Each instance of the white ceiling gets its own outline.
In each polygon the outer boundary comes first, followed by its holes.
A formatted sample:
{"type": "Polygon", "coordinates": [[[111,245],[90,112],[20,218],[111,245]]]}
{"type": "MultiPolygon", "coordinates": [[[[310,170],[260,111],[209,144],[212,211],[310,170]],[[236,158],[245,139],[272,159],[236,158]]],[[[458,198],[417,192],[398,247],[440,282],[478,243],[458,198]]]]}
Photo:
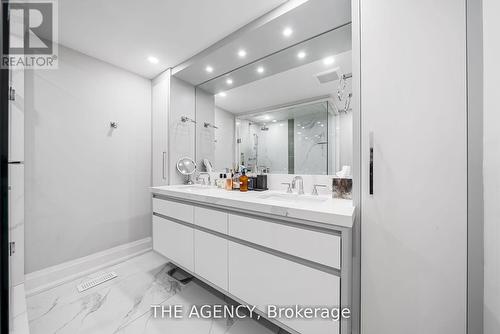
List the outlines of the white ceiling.
{"type": "MultiPolygon", "coordinates": [[[[269,54],[265,57],[253,63],[248,64],[238,68],[224,75],[217,77],[198,86],[201,89],[214,94],[241,86],[268,76],[272,76],[278,73],[330,56],[336,55],[352,49],[352,28],[350,24],[325,33],[319,36],[304,41],[277,52],[269,54]],[[298,52],[304,52],[305,58],[298,58],[298,52]],[[256,70],[258,67],[262,67],[265,71],[259,74],[256,70]],[[232,83],[228,86],[227,79],[231,79],[232,83]]],[[[258,45],[254,49],[260,49],[258,45]]]]}
{"type": "Polygon", "coordinates": [[[59,43],[63,45],[146,77],[151,78],[167,68],[175,66],[286,1],[286,0],[186,0],[179,1],[165,0],[63,0],[58,2],[59,22],[59,43]],[[156,56],[159,60],[159,64],[152,64],[147,61],[147,56],[156,56]]]}
{"type": "Polygon", "coordinates": [[[351,21],[351,0],[295,0],[289,2],[286,9],[282,7],[278,13],[274,13],[256,23],[246,31],[235,34],[224,43],[197,56],[173,70],[175,76],[193,85],[197,85],[222,75],[242,66],[259,60],[280,50],[293,46],[310,38],[347,24],[351,21]],[[237,54],[240,49],[246,50],[247,56],[241,59],[237,54]],[[284,28],[289,28],[293,31],[290,36],[283,36],[284,28]],[[204,69],[208,66],[212,67],[213,71],[209,73],[204,69]]]}
{"type": "Polygon", "coordinates": [[[321,84],[316,77],[319,74],[332,69],[338,69],[339,76],[345,74],[352,72],[352,51],[348,51],[334,56],[335,62],[330,65],[326,65],[320,60],[273,75],[227,91],[225,97],[220,96],[219,94],[215,95],[215,102],[217,106],[230,112],[236,114],[251,112],[299,101],[327,95],[334,96],[338,87],[338,80],[321,84]]]}

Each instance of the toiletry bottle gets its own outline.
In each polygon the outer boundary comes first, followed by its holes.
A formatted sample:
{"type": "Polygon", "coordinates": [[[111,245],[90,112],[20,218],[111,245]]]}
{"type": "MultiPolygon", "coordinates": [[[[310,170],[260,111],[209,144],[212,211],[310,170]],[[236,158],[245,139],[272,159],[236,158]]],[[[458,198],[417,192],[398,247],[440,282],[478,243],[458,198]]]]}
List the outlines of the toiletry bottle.
{"type": "Polygon", "coordinates": [[[240,188],[239,173],[235,173],[234,175],[233,173],[232,181],[233,179],[232,183],[232,186],[233,190],[239,190],[240,188]]]}
{"type": "Polygon", "coordinates": [[[245,169],[244,171],[243,169],[242,174],[239,178],[240,187],[239,187],[241,192],[245,192],[248,191],[248,177],[246,176],[245,169]]]}
{"type": "Polygon", "coordinates": [[[225,177],[225,189],[228,190],[232,190],[232,179],[231,174],[229,174],[229,178],[226,174],[225,177]]]}
{"type": "Polygon", "coordinates": [[[225,178],[224,180],[223,175],[224,174],[220,173],[219,178],[217,181],[217,188],[223,188],[225,186],[224,181],[225,183],[225,178]]]}

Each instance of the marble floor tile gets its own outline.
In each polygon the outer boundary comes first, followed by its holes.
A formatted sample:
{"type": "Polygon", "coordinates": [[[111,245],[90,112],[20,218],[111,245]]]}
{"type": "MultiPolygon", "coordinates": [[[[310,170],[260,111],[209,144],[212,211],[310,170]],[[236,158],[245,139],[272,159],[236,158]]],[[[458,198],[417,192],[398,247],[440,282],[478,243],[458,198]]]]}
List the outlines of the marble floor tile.
{"type": "Polygon", "coordinates": [[[165,264],[165,258],[154,252],[149,252],[126,261],[109,267],[105,269],[64,284],[54,288],[28,297],[28,318],[30,322],[51,312],[54,308],[63,306],[83,297],[94,293],[96,289],[101,289],[115,284],[139,272],[146,272],[165,264]],[[92,289],[79,293],[76,286],[83,282],[96,277],[101,274],[109,271],[113,271],[119,276],[92,289]]]}
{"type": "Polygon", "coordinates": [[[82,293],[77,293],[76,286],[83,280],[78,280],[32,296],[27,299],[29,324],[32,334],[75,334],[79,333],[92,334],[111,333],[127,334],[148,333],[203,334],[266,334],[275,333],[252,319],[201,319],[196,318],[170,319],[154,318],[150,305],[182,305],[186,312],[194,305],[224,305],[224,296],[195,280],[185,286],[166,274],[172,265],[166,263],[166,259],[154,253],[150,252],[102,271],[115,271],[119,277],[82,293]]]}
{"type": "Polygon", "coordinates": [[[10,332],[12,334],[29,334],[29,329],[28,325],[26,301],[25,297],[24,284],[19,284],[13,288],[12,295],[12,308],[13,306],[12,315],[13,319],[12,320],[10,332]]]}
{"type": "Polygon", "coordinates": [[[272,334],[277,332],[265,327],[258,322],[250,318],[240,319],[206,319],[194,317],[189,319],[187,316],[192,305],[224,305],[225,303],[218,294],[208,290],[203,286],[194,281],[190,283],[179,293],[164,302],[163,305],[182,305],[186,315],[181,319],[159,318],[154,318],[151,310],[136,320],[123,327],[116,333],[123,334],[161,334],[165,333],[222,334],[272,334]]]}

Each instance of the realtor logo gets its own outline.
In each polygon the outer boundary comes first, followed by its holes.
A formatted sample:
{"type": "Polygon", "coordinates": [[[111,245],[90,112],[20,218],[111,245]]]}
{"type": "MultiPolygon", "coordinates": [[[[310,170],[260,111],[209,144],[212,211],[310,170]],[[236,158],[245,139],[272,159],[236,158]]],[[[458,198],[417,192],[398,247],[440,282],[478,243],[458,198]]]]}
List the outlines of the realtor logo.
{"type": "Polygon", "coordinates": [[[57,68],[57,21],[56,3],[50,0],[45,1],[17,1],[3,2],[4,10],[8,13],[9,19],[10,41],[8,45],[4,45],[4,50],[2,50],[2,60],[1,64],[2,68],[37,68],[50,69],[57,68]]]}

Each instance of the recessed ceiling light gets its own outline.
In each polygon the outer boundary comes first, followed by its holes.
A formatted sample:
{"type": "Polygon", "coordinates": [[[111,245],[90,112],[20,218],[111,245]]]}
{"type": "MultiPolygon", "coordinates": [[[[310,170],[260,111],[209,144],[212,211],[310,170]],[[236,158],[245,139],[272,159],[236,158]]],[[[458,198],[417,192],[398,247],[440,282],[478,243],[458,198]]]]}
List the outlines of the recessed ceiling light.
{"type": "Polygon", "coordinates": [[[270,120],[270,116],[268,115],[264,115],[263,119],[264,118],[266,120],[270,120]]]}
{"type": "Polygon", "coordinates": [[[241,58],[247,57],[246,56],[247,54],[245,50],[244,49],[240,49],[238,52],[238,56],[241,58]]]}
{"type": "Polygon", "coordinates": [[[257,72],[261,74],[264,72],[264,68],[261,66],[260,65],[257,69],[257,72]]]}
{"type": "Polygon", "coordinates": [[[283,35],[286,37],[288,37],[292,35],[293,31],[290,27],[286,27],[283,31],[283,35]]]}
{"type": "Polygon", "coordinates": [[[330,65],[334,63],[335,60],[333,56],[329,56],[331,57],[327,57],[323,59],[323,63],[326,65],[330,65]]]}
{"type": "Polygon", "coordinates": [[[219,94],[218,92],[218,96],[222,97],[226,97],[227,96],[226,92],[220,92],[219,94]]]}
{"type": "Polygon", "coordinates": [[[208,66],[205,68],[206,72],[211,73],[213,72],[213,68],[210,66],[208,66]]]}
{"type": "Polygon", "coordinates": [[[233,80],[230,78],[229,77],[226,81],[227,86],[228,85],[232,85],[233,84],[233,80]]]}
{"type": "Polygon", "coordinates": [[[298,58],[301,59],[305,58],[306,57],[306,53],[304,51],[300,51],[297,55],[298,58]]]}
{"type": "Polygon", "coordinates": [[[275,119],[271,121],[274,123],[276,123],[278,121],[275,119]]]}
{"type": "Polygon", "coordinates": [[[150,63],[155,64],[159,63],[159,59],[153,56],[149,56],[147,59],[150,63]]]}

